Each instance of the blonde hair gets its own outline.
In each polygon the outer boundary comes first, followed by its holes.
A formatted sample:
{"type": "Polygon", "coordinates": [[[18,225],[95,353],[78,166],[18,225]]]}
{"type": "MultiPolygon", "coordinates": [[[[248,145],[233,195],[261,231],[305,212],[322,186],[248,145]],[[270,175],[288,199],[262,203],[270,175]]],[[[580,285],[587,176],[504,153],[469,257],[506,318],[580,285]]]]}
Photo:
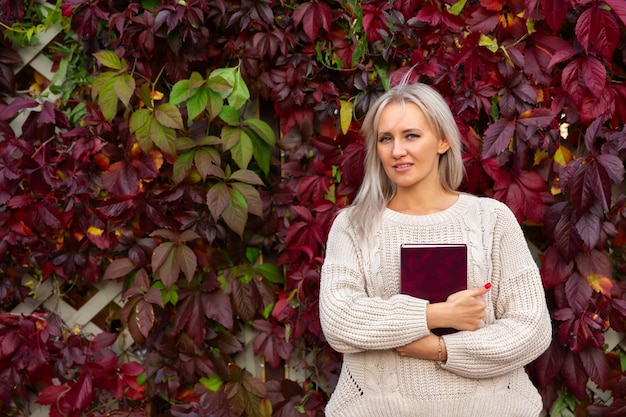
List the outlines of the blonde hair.
{"type": "Polygon", "coordinates": [[[430,86],[420,83],[408,84],[404,79],[400,84],[390,89],[379,97],[366,114],[361,128],[361,132],[365,139],[366,154],[364,168],[364,178],[359,191],[351,207],[351,216],[360,238],[367,238],[368,234],[376,229],[381,214],[396,191],[395,185],[386,174],[377,153],[377,128],[380,115],[387,105],[394,103],[414,103],[422,111],[432,130],[438,138],[445,138],[451,147],[439,158],[439,182],[445,190],[456,191],[462,182],[465,171],[462,159],[462,144],[459,130],[453,115],[448,105],[442,96],[430,86]]]}

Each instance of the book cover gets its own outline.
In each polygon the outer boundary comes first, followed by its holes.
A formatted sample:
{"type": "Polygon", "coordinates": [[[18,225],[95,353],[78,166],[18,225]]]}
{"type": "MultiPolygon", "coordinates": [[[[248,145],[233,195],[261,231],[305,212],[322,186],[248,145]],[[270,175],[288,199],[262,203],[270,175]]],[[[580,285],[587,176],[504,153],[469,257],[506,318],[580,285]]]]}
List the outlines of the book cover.
{"type": "MultiPolygon", "coordinates": [[[[402,244],[401,249],[401,293],[428,300],[432,303],[444,302],[450,294],[467,289],[467,246],[463,244],[402,244]]],[[[456,331],[455,329],[433,329],[433,333],[440,335],[452,333],[456,331]]]]}

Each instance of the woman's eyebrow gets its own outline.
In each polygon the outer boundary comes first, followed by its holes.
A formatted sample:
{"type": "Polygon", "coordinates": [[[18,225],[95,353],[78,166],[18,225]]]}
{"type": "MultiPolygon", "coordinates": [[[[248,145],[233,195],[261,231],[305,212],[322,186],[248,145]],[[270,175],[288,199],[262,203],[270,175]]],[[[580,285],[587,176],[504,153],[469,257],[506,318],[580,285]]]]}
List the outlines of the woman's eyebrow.
{"type": "MultiPolygon", "coordinates": [[[[418,127],[413,127],[415,128],[409,128],[405,129],[400,132],[401,134],[414,133],[421,133],[422,131],[423,130],[418,127]]],[[[391,132],[387,131],[380,131],[379,133],[378,131],[377,137],[380,137],[386,135],[391,135],[391,132]]]]}

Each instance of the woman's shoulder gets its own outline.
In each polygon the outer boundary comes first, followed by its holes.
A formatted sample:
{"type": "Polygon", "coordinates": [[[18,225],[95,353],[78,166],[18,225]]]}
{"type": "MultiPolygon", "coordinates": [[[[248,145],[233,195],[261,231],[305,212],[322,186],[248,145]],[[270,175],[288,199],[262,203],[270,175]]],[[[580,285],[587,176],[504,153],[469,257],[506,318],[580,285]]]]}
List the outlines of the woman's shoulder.
{"type": "Polygon", "coordinates": [[[519,222],[511,208],[503,202],[492,197],[486,196],[474,196],[474,202],[479,208],[478,212],[482,213],[483,221],[488,221],[489,223],[498,224],[506,229],[510,229],[510,227],[519,227],[519,222]]]}
{"type": "Polygon", "coordinates": [[[484,210],[489,210],[497,213],[499,212],[503,212],[508,214],[512,212],[510,208],[503,202],[492,197],[484,195],[465,194],[470,201],[484,210]]]}
{"type": "Polygon", "coordinates": [[[352,205],[338,210],[334,215],[332,226],[334,228],[349,229],[353,229],[352,223],[352,219],[354,211],[352,205]]]}

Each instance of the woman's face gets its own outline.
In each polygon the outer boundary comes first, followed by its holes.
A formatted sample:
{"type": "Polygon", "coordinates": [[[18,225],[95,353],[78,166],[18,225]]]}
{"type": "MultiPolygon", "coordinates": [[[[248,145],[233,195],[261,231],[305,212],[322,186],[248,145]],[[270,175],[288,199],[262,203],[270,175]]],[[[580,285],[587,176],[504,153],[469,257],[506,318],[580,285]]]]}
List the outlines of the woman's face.
{"type": "Polygon", "coordinates": [[[448,141],[436,137],[423,113],[416,104],[407,102],[403,105],[399,103],[390,103],[383,110],[380,115],[377,128],[377,154],[387,175],[392,182],[396,184],[398,192],[425,186],[438,186],[438,169],[439,157],[449,149],[448,141]]]}

